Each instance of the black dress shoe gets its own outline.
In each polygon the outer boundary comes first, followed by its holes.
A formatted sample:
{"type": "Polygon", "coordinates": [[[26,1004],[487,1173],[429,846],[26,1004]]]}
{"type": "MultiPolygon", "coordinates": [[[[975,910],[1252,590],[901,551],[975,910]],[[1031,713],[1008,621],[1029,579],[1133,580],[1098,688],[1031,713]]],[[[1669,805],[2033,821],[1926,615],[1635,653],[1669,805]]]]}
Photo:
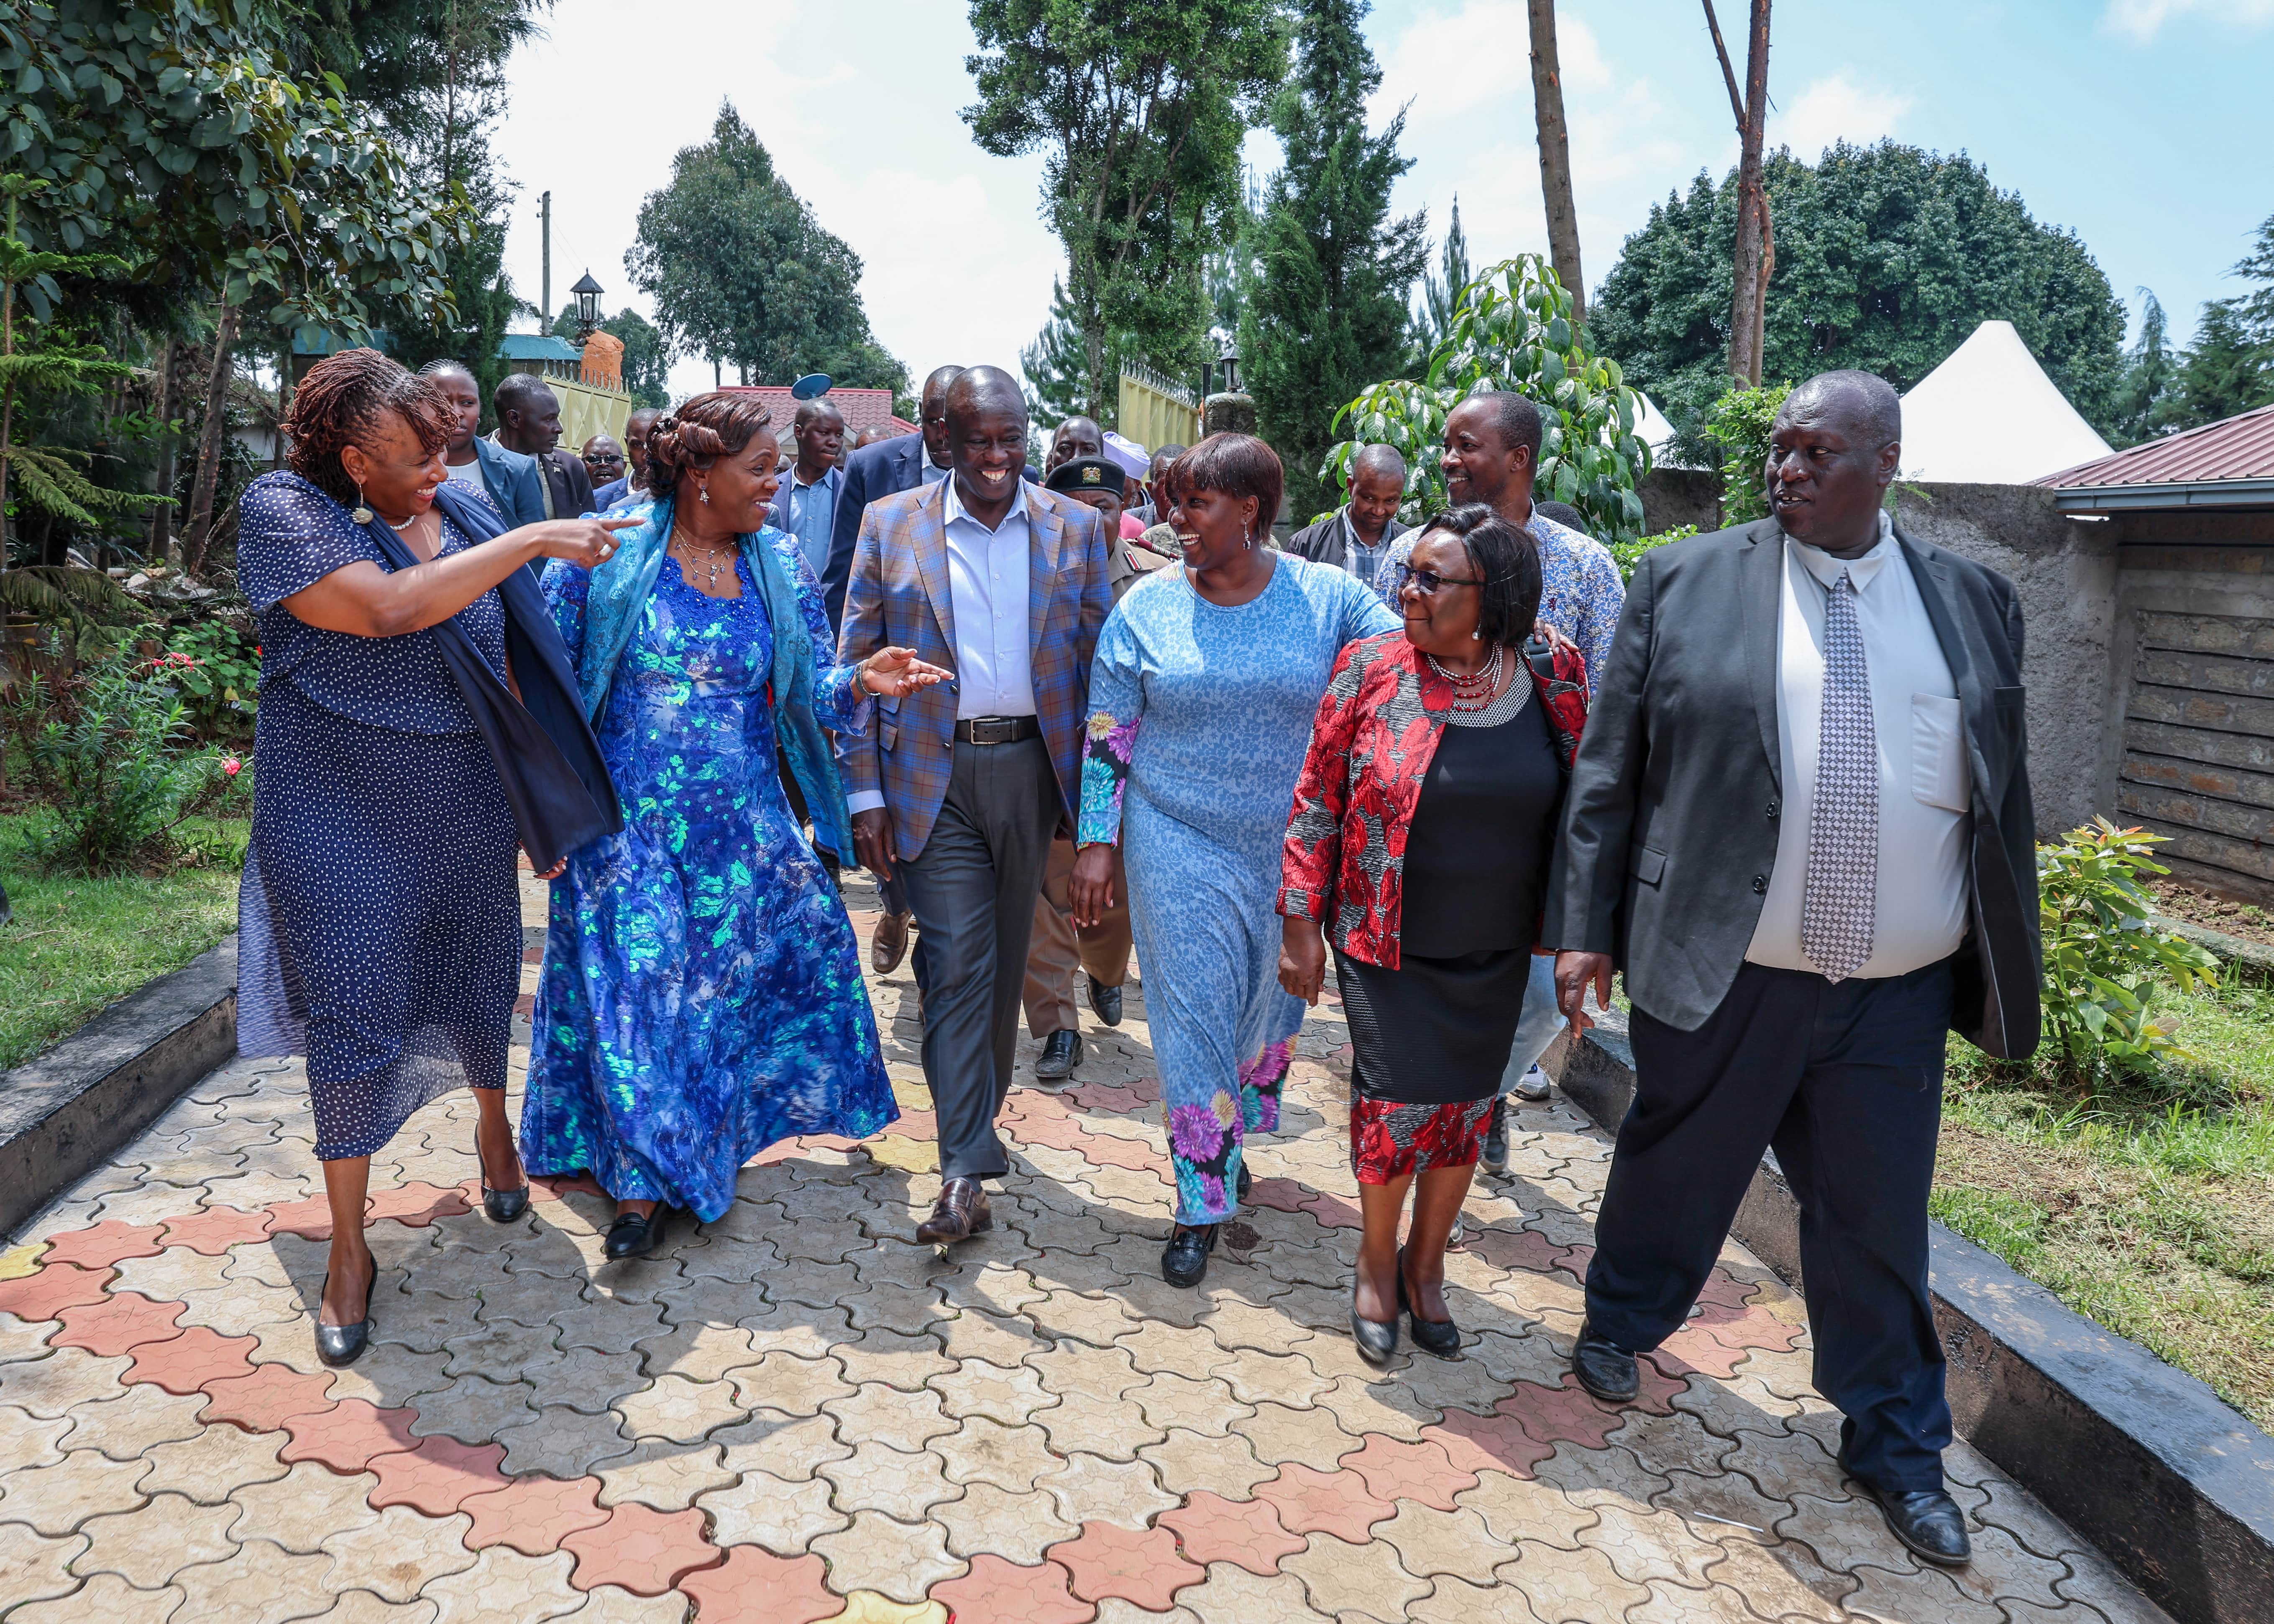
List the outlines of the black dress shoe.
{"type": "Polygon", "coordinates": [[[1037,1080],[1043,1082],[1062,1082],[1069,1079],[1083,1057],[1083,1043],[1079,1033],[1070,1030],[1061,1030],[1050,1034],[1035,1064],[1035,1074],[1037,1080]]]}
{"type": "Polygon", "coordinates": [[[1507,1101],[1503,1095],[1495,1100],[1480,1158],[1480,1165],[1486,1172],[1497,1176],[1504,1176],[1508,1169],[1508,1140],[1506,1124],[1507,1101]]]}
{"type": "Polygon", "coordinates": [[[1209,1255],[1216,1244],[1221,1227],[1218,1222],[1192,1227],[1178,1226],[1163,1253],[1163,1277],[1172,1286],[1187,1289],[1195,1287],[1206,1274],[1209,1255]]]}
{"type": "Polygon", "coordinates": [[[1856,1476],[1848,1465],[1843,1450],[1835,1459],[1842,1472],[1879,1506],[1889,1529],[1907,1549],[1928,1562],[1943,1568],[1961,1568],[1970,1563],[1970,1542],[1962,1512],[1953,1498],[1943,1490],[1895,1491],[1883,1489],[1856,1476]]]}
{"type": "Polygon", "coordinates": [[[1407,1289],[1404,1268],[1404,1249],[1400,1247],[1397,1261],[1398,1303],[1400,1310],[1409,1319],[1411,1333],[1416,1345],[1435,1357],[1449,1359],[1461,1357],[1463,1340],[1459,1327],[1452,1320],[1438,1321],[1426,1320],[1414,1310],[1407,1289]]]}
{"type": "Polygon", "coordinates": [[[367,1347],[373,1308],[371,1298],[375,1288],[377,1270],[374,1257],[366,1289],[365,1318],[355,1323],[339,1326],[325,1325],[320,1319],[323,1295],[328,1295],[329,1270],[318,1304],[315,1341],[319,1358],[326,1366],[343,1367],[354,1363],[367,1347]]]}
{"type": "Polygon", "coordinates": [[[944,1246],[991,1229],[991,1213],[986,1193],[977,1179],[960,1177],[946,1180],[930,1217],[917,1227],[917,1242],[944,1246]]]}
{"type": "Polygon", "coordinates": [[[648,1214],[623,1211],[615,1217],[604,1238],[604,1257],[611,1261],[651,1254],[664,1237],[672,1208],[659,1202],[648,1214]]]}
{"type": "Polygon", "coordinates": [[[913,916],[908,912],[896,914],[888,914],[880,919],[873,932],[870,954],[872,969],[879,975],[888,975],[898,968],[907,951],[913,916]]]}
{"type": "Polygon", "coordinates": [[[1361,1316],[1356,1308],[1354,1294],[1351,1321],[1354,1342],[1362,1357],[1369,1364],[1377,1367],[1386,1366],[1396,1354],[1399,1335],[1399,1324],[1397,1319],[1382,1321],[1371,1320],[1361,1316]]]}
{"type": "Polygon", "coordinates": [[[1583,1324],[1572,1357],[1571,1366],[1582,1387],[1599,1401],[1622,1405],[1637,1398],[1639,1388],[1638,1367],[1634,1355],[1596,1332],[1591,1324],[1583,1324]]]}
{"type": "Polygon", "coordinates": [[[1105,986],[1093,976],[1088,976],[1088,981],[1091,1008],[1102,1022],[1108,1026],[1118,1026],[1123,1018],[1123,988],[1119,986],[1105,986]]]}

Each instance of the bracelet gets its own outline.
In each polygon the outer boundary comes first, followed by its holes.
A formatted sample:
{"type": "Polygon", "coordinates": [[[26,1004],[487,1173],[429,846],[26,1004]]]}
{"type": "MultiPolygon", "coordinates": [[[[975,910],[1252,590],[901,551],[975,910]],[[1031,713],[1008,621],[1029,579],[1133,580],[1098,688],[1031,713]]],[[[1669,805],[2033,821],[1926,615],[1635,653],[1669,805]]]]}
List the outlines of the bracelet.
{"type": "Polygon", "coordinates": [[[865,658],[856,669],[856,685],[864,695],[870,697],[879,696],[877,691],[870,687],[868,682],[869,670],[868,662],[865,658]]]}

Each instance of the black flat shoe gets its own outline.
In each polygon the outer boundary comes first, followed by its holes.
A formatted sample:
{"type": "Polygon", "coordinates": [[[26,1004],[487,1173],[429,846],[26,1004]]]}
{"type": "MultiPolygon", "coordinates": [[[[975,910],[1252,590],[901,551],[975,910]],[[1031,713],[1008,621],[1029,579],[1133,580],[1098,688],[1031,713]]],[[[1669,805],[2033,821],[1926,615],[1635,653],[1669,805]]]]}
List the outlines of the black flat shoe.
{"type": "Polygon", "coordinates": [[[1242,1203],[1248,1201],[1253,1184],[1253,1175],[1244,1158],[1237,1176],[1235,1192],[1236,1199],[1242,1203]]]}
{"type": "Polygon", "coordinates": [[[1035,1065],[1035,1077],[1038,1082],[1059,1083],[1069,1079],[1083,1058],[1083,1042],[1079,1034],[1069,1029],[1052,1033],[1046,1041],[1035,1065]]]}
{"type": "Polygon", "coordinates": [[[375,1289],[377,1269],[374,1257],[366,1289],[366,1306],[365,1319],[349,1325],[328,1326],[321,1320],[323,1296],[328,1295],[330,1274],[328,1269],[323,1293],[320,1295],[315,1328],[315,1343],[320,1360],[328,1366],[341,1367],[353,1364],[367,1348],[372,1314],[372,1296],[375,1289]]]}
{"type": "Polygon", "coordinates": [[[672,1208],[660,1203],[650,1214],[621,1213],[614,1219],[604,1240],[604,1257],[612,1261],[651,1254],[663,1237],[672,1208]]]}
{"type": "Polygon", "coordinates": [[[1198,1285],[1206,1273],[1209,1255],[1216,1247],[1221,1226],[1218,1222],[1190,1228],[1179,1227],[1172,1236],[1163,1255],[1163,1277],[1172,1286],[1188,1289],[1198,1285]]]}
{"type": "Polygon", "coordinates": [[[1354,1297],[1351,1322],[1354,1342],[1361,1356],[1368,1364],[1377,1367],[1387,1366],[1397,1351],[1399,1337],[1398,1320],[1376,1321],[1366,1319],[1357,1312],[1354,1297]]]}
{"type": "Polygon", "coordinates": [[[1397,1287],[1399,1309],[1408,1318],[1412,1335],[1416,1345],[1436,1357],[1449,1359],[1461,1357],[1463,1340],[1458,1326],[1454,1321],[1434,1321],[1425,1319],[1413,1310],[1406,1285],[1403,1265],[1404,1252],[1401,1246],[1397,1259],[1397,1287]]]}
{"type": "Polygon", "coordinates": [[[1571,1359],[1571,1367],[1584,1389],[1605,1403],[1623,1404],[1638,1397],[1639,1387],[1638,1367],[1634,1355],[1596,1332],[1591,1324],[1583,1324],[1571,1359]]]}
{"type": "Polygon", "coordinates": [[[1962,1511],[1948,1493],[1940,1490],[1903,1492],[1885,1490],[1856,1476],[1848,1465],[1843,1450],[1835,1459],[1842,1472],[1878,1504],[1889,1528],[1901,1545],[1923,1560],[1938,1567],[1956,1568],[1970,1563],[1970,1544],[1962,1511]]]}
{"type": "Polygon", "coordinates": [[[1118,1026],[1123,1018],[1123,989],[1119,986],[1105,986],[1094,977],[1087,977],[1091,1007],[1102,1023],[1109,1026],[1118,1026]]]}

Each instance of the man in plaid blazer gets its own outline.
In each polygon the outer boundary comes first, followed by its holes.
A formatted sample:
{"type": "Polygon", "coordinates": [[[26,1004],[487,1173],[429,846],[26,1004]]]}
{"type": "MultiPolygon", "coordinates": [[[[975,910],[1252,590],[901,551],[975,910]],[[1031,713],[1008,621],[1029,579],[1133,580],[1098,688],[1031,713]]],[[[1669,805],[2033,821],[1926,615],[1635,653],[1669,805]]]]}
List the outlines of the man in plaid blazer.
{"type": "Polygon", "coordinates": [[[1097,635],[1110,608],[1108,536],[1093,510],[1022,481],[1028,423],[1022,392],[1007,372],[984,366],[960,373],[946,395],[950,478],[871,502],[862,515],[847,595],[840,658],[856,660],[885,645],[900,646],[956,673],[956,679],[898,700],[881,698],[865,731],[840,736],[856,852],[872,873],[899,874],[918,926],[917,974],[925,1001],[922,1059],[937,1114],[943,1192],[917,1239],[944,1245],[991,1226],[983,1181],[1008,1170],[994,1118],[1009,1083],[1034,911],[1053,835],[1074,823],[1088,675],[1097,635]]]}

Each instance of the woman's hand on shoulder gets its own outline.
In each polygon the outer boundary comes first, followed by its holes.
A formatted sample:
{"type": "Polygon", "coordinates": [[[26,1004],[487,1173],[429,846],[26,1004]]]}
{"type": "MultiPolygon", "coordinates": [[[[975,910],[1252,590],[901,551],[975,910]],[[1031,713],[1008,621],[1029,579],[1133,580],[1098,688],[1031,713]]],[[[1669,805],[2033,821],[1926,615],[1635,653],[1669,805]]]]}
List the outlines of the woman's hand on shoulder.
{"type": "Polygon", "coordinates": [[[859,680],[864,691],[875,696],[900,698],[920,688],[952,680],[953,673],[917,658],[910,649],[888,646],[875,652],[859,666],[859,680]]]}
{"type": "Polygon", "coordinates": [[[534,540],[538,556],[562,560],[589,570],[607,560],[617,549],[615,532],[644,523],[643,516],[626,515],[611,516],[542,521],[509,533],[508,539],[534,540]]]}

